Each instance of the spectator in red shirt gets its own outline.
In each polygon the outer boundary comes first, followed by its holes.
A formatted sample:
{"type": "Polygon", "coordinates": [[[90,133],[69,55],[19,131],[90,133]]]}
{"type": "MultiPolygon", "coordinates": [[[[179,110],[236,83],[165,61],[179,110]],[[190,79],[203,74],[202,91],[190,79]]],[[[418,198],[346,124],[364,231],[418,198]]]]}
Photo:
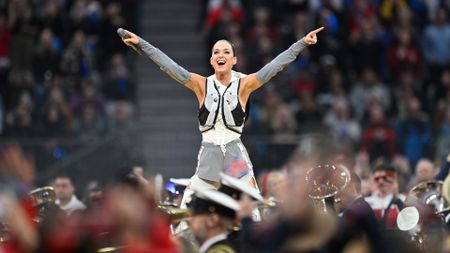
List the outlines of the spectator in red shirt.
{"type": "Polygon", "coordinates": [[[0,13],[0,69],[1,69],[8,66],[9,64],[9,50],[11,33],[10,28],[7,22],[5,14],[0,13]]]}
{"type": "Polygon", "coordinates": [[[244,12],[240,0],[209,0],[207,7],[206,26],[210,28],[214,27],[221,20],[222,16],[227,15],[231,16],[235,20],[242,23],[244,16],[244,12]]]}
{"type": "Polygon", "coordinates": [[[398,80],[402,69],[408,68],[412,70],[416,79],[420,79],[422,74],[422,62],[421,51],[419,45],[414,40],[413,35],[410,29],[404,28],[399,28],[395,33],[395,40],[391,45],[388,50],[388,59],[392,77],[398,80]]]}
{"type": "Polygon", "coordinates": [[[396,136],[395,131],[389,126],[385,120],[385,116],[381,106],[377,104],[371,106],[369,113],[369,124],[367,128],[363,131],[362,144],[362,150],[367,152],[369,155],[370,161],[372,161],[379,157],[384,157],[391,158],[395,155],[396,151],[396,141],[395,143],[396,136]]]}

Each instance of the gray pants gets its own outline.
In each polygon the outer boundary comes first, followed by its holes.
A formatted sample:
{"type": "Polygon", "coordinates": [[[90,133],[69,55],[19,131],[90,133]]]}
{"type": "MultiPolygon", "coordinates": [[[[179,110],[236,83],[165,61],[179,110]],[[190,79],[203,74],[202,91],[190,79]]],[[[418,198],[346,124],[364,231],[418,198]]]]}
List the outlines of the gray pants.
{"type": "Polygon", "coordinates": [[[220,177],[219,173],[222,172],[236,178],[241,178],[250,173],[253,175],[253,167],[248,154],[243,144],[239,138],[224,145],[215,145],[211,143],[202,142],[198,155],[198,159],[196,173],[199,178],[216,182],[220,182],[220,177]]]}

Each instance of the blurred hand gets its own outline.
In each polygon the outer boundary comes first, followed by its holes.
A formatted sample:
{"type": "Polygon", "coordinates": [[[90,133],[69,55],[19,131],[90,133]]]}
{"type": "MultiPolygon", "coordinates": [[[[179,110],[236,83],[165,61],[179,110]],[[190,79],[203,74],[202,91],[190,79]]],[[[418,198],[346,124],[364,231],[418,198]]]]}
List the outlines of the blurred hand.
{"type": "Polygon", "coordinates": [[[289,171],[287,176],[280,186],[279,207],[280,212],[282,216],[286,219],[291,221],[295,221],[303,218],[307,215],[309,210],[311,206],[311,202],[309,200],[307,183],[306,182],[305,175],[306,171],[300,168],[289,171]],[[293,200],[293,196],[295,196],[296,201],[293,200]]]}
{"type": "Polygon", "coordinates": [[[240,206],[240,208],[238,212],[237,213],[238,220],[240,220],[244,218],[251,218],[253,214],[253,210],[257,207],[256,206],[248,195],[244,194],[243,194],[239,202],[240,206]]]}
{"type": "Polygon", "coordinates": [[[38,245],[38,235],[36,230],[32,223],[31,219],[29,218],[24,209],[20,204],[17,199],[10,195],[6,194],[0,194],[0,204],[5,210],[5,217],[4,217],[8,224],[8,228],[9,228],[13,237],[25,252],[34,252],[34,251],[38,245]]]}
{"type": "Polygon", "coordinates": [[[21,149],[18,145],[11,145],[4,150],[0,162],[0,171],[2,170],[11,176],[12,176],[23,182],[30,184],[33,182],[34,176],[34,166],[32,162],[24,154],[21,149]]]}
{"type": "Polygon", "coordinates": [[[128,176],[137,180],[139,187],[141,191],[148,200],[153,201],[154,201],[155,189],[154,181],[152,177],[149,181],[148,179],[144,177],[143,172],[140,168],[139,168],[134,167],[132,171],[128,176]]]}
{"type": "Polygon", "coordinates": [[[139,39],[137,35],[133,33],[126,30],[125,31],[129,37],[130,38],[124,39],[122,39],[124,43],[128,46],[130,46],[135,45],[135,46],[139,44],[139,39]]]}
{"type": "Polygon", "coordinates": [[[323,30],[324,28],[325,27],[321,27],[317,29],[312,31],[306,35],[304,40],[306,44],[311,45],[312,45],[317,43],[317,38],[316,34],[323,30]]]}
{"type": "Polygon", "coordinates": [[[151,218],[149,210],[150,205],[147,204],[149,203],[145,200],[145,196],[140,192],[138,192],[131,188],[126,186],[119,185],[111,188],[107,190],[105,201],[105,210],[102,211],[106,214],[110,216],[113,223],[120,227],[125,227],[130,229],[134,229],[142,226],[147,218],[151,218]]]}

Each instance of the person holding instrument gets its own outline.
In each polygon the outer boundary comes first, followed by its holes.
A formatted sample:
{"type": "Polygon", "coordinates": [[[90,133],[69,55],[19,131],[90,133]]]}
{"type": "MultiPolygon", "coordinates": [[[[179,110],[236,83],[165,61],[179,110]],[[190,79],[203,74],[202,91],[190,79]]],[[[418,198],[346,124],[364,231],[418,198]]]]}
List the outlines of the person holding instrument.
{"type": "Polygon", "coordinates": [[[233,47],[228,40],[220,40],[215,43],[211,52],[210,63],[215,72],[212,76],[205,77],[195,73],[191,73],[176,63],[160,50],[135,34],[126,30],[119,28],[118,33],[125,44],[148,57],[173,79],[193,91],[197,98],[199,107],[198,116],[200,130],[202,134],[202,142],[198,156],[198,161],[196,171],[189,185],[204,188],[218,188],[220,180],[220,171],[245,181],[257,188],[254,176],[252,165],[247,152],[240,138],[245,121],[249,113],[246,109],[250,94],[269,81],[295,59],[306,46],[317,43],[317,34],[325,28],[321,27],[310,32],[255,73],[247,75],[231,70],[237,61],[233,47]]]}

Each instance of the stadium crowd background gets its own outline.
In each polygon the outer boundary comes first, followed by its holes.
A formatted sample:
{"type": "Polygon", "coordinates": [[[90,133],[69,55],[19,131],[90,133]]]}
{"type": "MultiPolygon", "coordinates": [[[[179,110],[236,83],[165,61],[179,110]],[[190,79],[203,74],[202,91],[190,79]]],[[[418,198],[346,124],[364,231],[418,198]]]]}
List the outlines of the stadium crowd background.
{"type": "Polygon", "coordinates": [[[450,1],[397,1],[393,0],[315,1],[244,1],[232,0],[227,1],[207,1],[203,25],[209,35],[208,48],[219,38],[227,38],[235,45],[238,61],[237,70],[246,73],[253,73],[311,29],[322,26],[327,27],[319,36],[319,43],[312,47],[308,47],[285,72],[253,96],[251,115],[246,134],[270,135],[273,140],[287,143],[298,135],[325,132],[331,133],[347,151],[348,157],[354,161],[357,170],[364,179],[373,164],[380,158],[395,165],[404,179],[399,188],[404,191],[418,161],[424,157],[436,162],[437,169],[450,151],[449,125],[450,121],[449,92],[450,82],[450,26],[448,18],[450,1]]]}
{"type": "MultiPolygon", "coordinates": [[[[205,0],[198,21],[198,30],[205,35],[205,50],[209,52],[213,41],[225,37],[234,44],[238,60],[237,71],[251,74],[314,27],[327,27],[319,36],[319,44],[306,49],[282,74],[253,95],[249,122],[245,130],[246,135],[268,136],[279,143],[291,143],[292,138],[305,133],[330,132],[343,144],[349,154],[368,176],[370,165],[380,157],[394,163],[407,182],[414,172],[414,167],[420,159],[426,157],[435,162],[437,169],[450,151],[450,25],[448,20],[450,1],[392,0],[285,0],[273,1],[205,0]]],[[[0,125],[2,139],[45,142],[44,149],[40,144],[34,149],[38,170],[63,157],[75,144],[86,145],[135,124],[137,113],[132,61],[128,55],[133,53],[122,44],[116,33],[117,27],[131,27],[139,33],[140,4],[140,0],[50,0],[42,1],[20,0],[4,1],[0,2],[0,75],[1,91],[0,125]]],[[[257,168],[264,163],[262,156],[252,158],[257,168]]],[[[250,150],[251,154],[265,151],[250,150]]]]}
{"type": "MultiPolygon", "coordinates": [[[[92,146],[108,136],[134,125],[136,105],[135,94],[136,85],[133,79],[130,62],[126,60],[126,49],[116,34],[117,27],[138,27],[139,8],[138,1],[133,0],[119,1],[41,1],[14,0],[0,2],[0,62],[1,106],[0,110],[1,134],[3,142],[19,142],[34,158],[38,172],[43,171],[56,162],[66,160],[72,153],[85,147],[92,146]]],[[[41,180],[44,185],[48,177],[41,180]]]]}

